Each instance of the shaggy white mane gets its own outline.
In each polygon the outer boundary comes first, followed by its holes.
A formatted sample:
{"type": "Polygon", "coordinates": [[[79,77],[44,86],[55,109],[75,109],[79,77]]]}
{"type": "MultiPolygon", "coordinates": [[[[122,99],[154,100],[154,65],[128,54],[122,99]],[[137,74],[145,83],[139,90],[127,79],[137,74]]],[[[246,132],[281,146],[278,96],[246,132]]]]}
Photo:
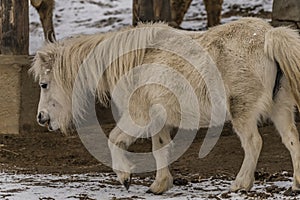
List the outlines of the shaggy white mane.
{"type": "Polygon", "coordinates": [[[47,68],[52,72],[54,80],[60,88],[69,103],[78,108],[78,112],[75,112],[75,120],[81,117],[85,111],[84,107],[86,99],[85,95],[87,90],[95,94],[102,105],[108,105],[108,90],[114,86],[121,76],[135,66],[142,64],[146,48],[154,42],[154,38],[164,29],[172,29],[165,24],[161,23],[156,24],[140,24],[135,28],[127,28],[117,32],[112,32],[89,35],[80,35],[53,43],[48,43],[38,51],[33,63],[34,63],[29,72],[33,74],[37,81],[47,68]],[[75,80],[77,80],[76,88],[76,92],[73,93],[75,80]],[[72,95],[76,101],[72,101],[72,95]]]}

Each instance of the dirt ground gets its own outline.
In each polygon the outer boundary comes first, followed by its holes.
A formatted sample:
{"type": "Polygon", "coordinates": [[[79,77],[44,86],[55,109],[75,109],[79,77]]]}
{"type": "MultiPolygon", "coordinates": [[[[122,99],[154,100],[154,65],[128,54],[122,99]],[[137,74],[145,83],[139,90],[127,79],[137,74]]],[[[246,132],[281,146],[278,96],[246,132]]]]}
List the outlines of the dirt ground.
{"type": "MultiPolygon", "coordinates": [[[[68,136],[64,136],[59,133],[51,133],[46,132],[42,133],[37,133],[22,135],[0,135],[0,169],[3,171],[11,171],[23,173],[34,173],[67,174],[78,173],[101,172],[112,172],[111,168],[104,165],[91,156],[82,144],[80,138],[75,134],[68,136]]],[[[229,125],[224,128],[220,138],[217,144],[207,157],[201,159],[197,157],[205,134],[205,130],[200,130],[187,152],[171,165],[171,171],[175,178],[186,177],[192,178],[189,174],[198,175],[202,178],[207,178],[213,176],[224,176],[230,179],[236,175],[241,165],[243,157],[243,151],[238,138],[229,125]]],[[[257,168],[257,179],[261,175],[267,178],[269,174],[285,171],[292,172],[292,165],[289,153],[283,145],[277,132],[271,124],[260,129],[264,144],[257,168]]],[[[136,142],[131,149],[133,151],[150,151],[151,147],[151,141],[144,140],[136,142]]],[[[114,124],[108,124],[104,126],[104,131],[107,132],[113,128],[114,124]]],[[[154,176],[154,172],[150,176],[154,176]]]]}

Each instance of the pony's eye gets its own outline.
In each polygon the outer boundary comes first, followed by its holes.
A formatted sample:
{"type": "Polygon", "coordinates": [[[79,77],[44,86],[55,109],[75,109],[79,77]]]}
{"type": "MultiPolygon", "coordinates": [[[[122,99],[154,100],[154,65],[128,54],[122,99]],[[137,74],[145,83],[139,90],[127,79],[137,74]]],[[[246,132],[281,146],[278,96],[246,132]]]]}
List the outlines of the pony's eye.
{"type": "Polygon", "coordinates": [[[44,89],[47,89],[48,85],[49,84],[44,83],[40,83],[40,87],[44,89]]]}

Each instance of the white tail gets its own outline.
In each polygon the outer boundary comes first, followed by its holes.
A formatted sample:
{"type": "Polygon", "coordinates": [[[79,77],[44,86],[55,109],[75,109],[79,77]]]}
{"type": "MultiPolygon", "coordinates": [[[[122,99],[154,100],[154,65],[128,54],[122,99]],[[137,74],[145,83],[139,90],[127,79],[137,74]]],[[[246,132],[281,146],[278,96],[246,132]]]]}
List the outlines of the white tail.
{"type": "Polygon", "coordinates": [[[298,109],[300,108],[300,37],[298,31],[285,27],[277,27],[279,28],[274,28],[270,30],[266,33],[265,40],[265,44],[264,49],[266,54],[273,60],[278,62],[283,73],[290,85],[292,94],[295,99],[298,109]]]}

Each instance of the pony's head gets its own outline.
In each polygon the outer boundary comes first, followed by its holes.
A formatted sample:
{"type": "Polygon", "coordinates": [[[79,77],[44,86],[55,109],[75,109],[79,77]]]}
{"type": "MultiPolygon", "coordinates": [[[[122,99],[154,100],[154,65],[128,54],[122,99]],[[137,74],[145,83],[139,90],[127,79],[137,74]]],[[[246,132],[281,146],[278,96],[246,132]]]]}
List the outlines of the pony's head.
{"type": "Polygon", "coordinates": [[[60,81],[57,81],[56,76],[57,76],[54,71],[58,69],[57,64],[58,66],[57,60],[60,56],[59,52],[61,47],[58,43],[50,43],[37,52],[32,66],[29,72],[34,74],[35,78],[39,83],[40,89],[40,97],[38,107],[37,118],[37,122],[42,126],[46,126],[49,131],[55,131],[60,129],[65,133],[70,120],[71,106],[69,102],[68,103],[69,99],[66,95],[60,81]]]}

